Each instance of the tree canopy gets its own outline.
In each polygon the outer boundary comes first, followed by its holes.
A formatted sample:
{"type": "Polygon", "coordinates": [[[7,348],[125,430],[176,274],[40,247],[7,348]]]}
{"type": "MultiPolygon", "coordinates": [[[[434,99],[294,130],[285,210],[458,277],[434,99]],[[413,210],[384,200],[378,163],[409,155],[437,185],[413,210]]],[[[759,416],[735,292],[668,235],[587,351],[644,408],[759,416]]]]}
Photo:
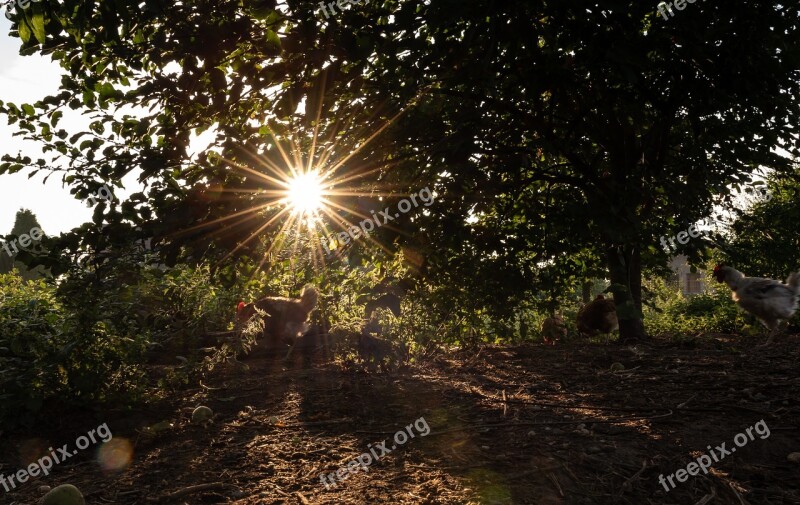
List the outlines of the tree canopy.
{"type": "MultiPolygon", "coordinates": [[[[42,143],[42,159],[5,155],[0,173],[55,169],[79,199],[108,183],[119,188],[124,175],[135,171],[144,189],[121,203],[99,203],[93,219],[103,232],[85,230],[50,243],[51,252],[107,247],[138,226],[143,236],[156,236],[168,261],[253,254],[257,235],[275,239],[282,227],[261,228],[281,211],[274,198],[276,171],[291,172],[286,163],[321,167],[343,186],[333,211],[342,219],[355,219],[385,204],[366,197],[382,195],[390,202],[428,185],[438,197],[428,210],[403,216],[377,234],[379,241],[415,255],[430,278],[469,285],[473,298],[499,309],[535,290],[556,292],[576,280],[599,274],[611,278],[624,340],[644,337],[641,319],[641,270],[667,260],[656,239],[707,215],[763,166],[783,174],[793,170],[792,161],[774,150],[778,145],[796,157],[800,55],[797,6],[747,2],[694,4],[665,21],[650,3],[628,0],[597,2],[394,0],[354,5],[326,18],[315,1],[62,1],[43,1],[11,15],[24,52],[50,54],[64,70],[60,92],[33,105],[0,103],[0,111],[25,135],[42,143]],[[58,126],[66,107],[92,116],[88,131],[68,132],[58,126]],[[213,131],[212,143],[193,157],[192,138],[213,131]]],[[[703,247],[699,242],[688,247],[693,255],[703,247]]]]}

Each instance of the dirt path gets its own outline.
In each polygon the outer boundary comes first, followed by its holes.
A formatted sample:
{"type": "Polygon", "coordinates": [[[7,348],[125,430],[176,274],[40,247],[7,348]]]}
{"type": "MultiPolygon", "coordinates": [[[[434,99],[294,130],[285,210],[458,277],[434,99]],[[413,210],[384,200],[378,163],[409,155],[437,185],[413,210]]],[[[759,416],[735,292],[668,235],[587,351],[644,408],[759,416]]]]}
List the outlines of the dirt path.
{"type": "Polygon", "coordinates": [[[479,353],[448,355],[398,374],[346,372],[333,363],[303,367],[300,362],[287,367],[275,360],[260,358],[247,361],[250,371],[229,369],[217,372],[205,387],[187,391],[165,405],[136,413],[85,413],[83,417],[57,421],[49,434],[6,435],[2,445],[0,473],[8,475],[23,466],[16,454],[38,436],[54,445],[70,442],[87,429],[106,422],[117,440],[127,438],[133,446],[132,465],[120,475],[101,472],[90,449],[8,494],[0,487],[0,503],[31,504],[42,494],[38,486],[72,482],[85,492],[89,504],[187,503],[290,504],[612,504],[800,504],[800,465],[787,462],[787,454],[800,451],[800,341],[793,339],[765,352],[720,339],[695,349],[663,345],[630,347],[578,346],[485,348],[479,353]],[[732,453],[698,476],[690,476],[667,493],[658,478],[675,473],[723,442],[732,453]],[[371,454],[380,458],[327,489],[319,475],[335,472],[362,454],[371,454]],[[217,416],[208,428],[189,423],[192,409],[199,404],[209,405],[217,416]],[[174,425],[151,437],[138,436],[135,430],[167,420],[174,425]],[[393,438],[399,429],[415,435],[399,445],[393,438]],[[733,438],[749,429],[751,436],[737,449],[733,438]],[[388,455],[379,449],[385,439],[388,455]]]}

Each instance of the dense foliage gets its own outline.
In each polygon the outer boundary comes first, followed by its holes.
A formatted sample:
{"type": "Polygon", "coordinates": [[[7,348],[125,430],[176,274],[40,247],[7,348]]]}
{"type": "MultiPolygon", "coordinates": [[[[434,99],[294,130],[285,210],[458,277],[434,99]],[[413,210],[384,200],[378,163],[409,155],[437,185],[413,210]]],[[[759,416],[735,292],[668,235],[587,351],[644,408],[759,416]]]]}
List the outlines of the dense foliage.
{"type": "Polygon", "coordinates": [[[800,192],[800,174],[794,173],[787,176],[771,174],[767,182],[766,193],[769,198],[755,198],[751,195],[747,195],[752,204],[744,209],[736,209],[733,221],[718,238],[718,248],[715,256],[721,262],[732,265],[749,276],[766,277],[785,280],[789,273],[800,270],[800,207],[797,203],[800,192]]]}
{"type": "Polygon", "coordinates": [[[87,318],[83,314],[69,311],[54,289],[43,281],[26,281],[14,274],[0,274],[0,397],[5,405],[14,405],[16,409],[3,409],[0,413],[0,422],[27,423],[46,406],[51,410],[63,405],[86,405],[114,399],[135,399],[143,373],[137,364],[141,359],[144,341],[137,335],[127,335],[111,320],[99,315],[87,318]]]}
{"type": "Polygon", "coordinates": [[[650,279],[645,284],[648,302],[645,308],[648,333],[683,340],[689,340],[711,334],[731,334],[743,331],[747,334],[758,334],[761,326],[751,317],[739,309],[732,300],[730,291],[726,286],[712,283],[710,276],[708,280],[710,288],[707,292],[689,297],[685,296],[663,279],[650,279]]]}
{"type": "MultiPolygon", "coordinates": [[[[280,152],[292,153],[302,165],[326,159],[335,167],[332,176],[362,174],[361,189],[389,188],[394,195],[429,185],[439,198],[424,214],[404,216],[377,236],[414,248],[433,278],[444,276],[475,280],[471,295],[493,314],[541,289],[558,290],[603,268],[614,284],[625,338],[643,337],[639,311],[641,270],[665,262],[655,237],[709,214],[714,203],[748,180],[757,165],[787,172],[792,164],[771,147],[780,145],[797,155],[793,125],[798,124],[798,11],[787,4],[707,4],[664,21],[647,2],[617,0],[606,2],[475,2],[396,0],[357,5],[324,19],[314,1],[91,2],[49,0],[12,14],[24,51],[51,54],[65,69],[61,92],[34,105],[1,104],[0,112],[44,147],[42,160],[8,156],[0,172],[61,166],[74,194],[82,199],[106,183],[118,187],[123,176],[135,170],[146,187],[121,204],[98,204],[94,219],[105,231],[51,243],[54,252],[104,245],[108,235],[128,233],[134,224],[159,240],[168,264],[214,256],[253,254],[258,244],[242,241],[266,221],[226,218],[261,204],[273,188],[247,169],[269,173],[268,166],[287,170],[280,152]],[[66,108],[92,113],[88,131],[66,132],[58,124],[66,108]],[[189,142],[201,132],[213,132],[212,145],[193,157],[189,142]],[[553,263],[547,276],[539,268],[553,263]]],[[[376,207],[343,195],[341,205],[368,211],[376,207]]],[[[262,219],[273,217],[280,209],[264,203],[262,219]]],[[[696,255],[701,246],[693,243],[686,252],[696,255]]],[[[337,207],[340,219],[353,216],[337,207]]]]}
{"type": "MultiPolygon", "coordinates": [[[[98,202],[91,223],[44,241],[39,252],[18,257],[29,266],[42,265],[54,276],[46,283],[25,283],[13,275],[2,277],[2,395],[35,410],[47,400],[98,401],[140,394],[143,362],[188,360],[181,381],[207,364],[208,334],[230,329],[236,302],[269,294],[293,296],[309,281],[323,293],[314,322],[351,336],[363,321],[366,304],[388,294],[402,298],[399,314],[380,313],[390,337],[423,352],[435,345],[536,339],[543,317],[561,310],[570,328],[589,279],[609,279],[617,305],[623,342],[645,338],[643,310],[651,333],[680,334],[741,329],[740,317],[723,290],[686,300],[653,285],[658,310],[643,309],[642,271],[663,270],[668,258],[657,240],[711,213],[764,166],[778,176],[795,173],[790,157],[800,154],[795,126],[800,122],[800,14],[793,5],[710,2],[663,22],[650,2],[619,0],[598,2],[391,0],[353,5],[326,19],[312,0],[144,0],[44,0],[10,12],[23,54],[49,54],[63,71],[60,91],[33,104],[0,103],[0,112],[21,136],[39,142],[40,158],[4,153],[0,173],[58,173],[76,198],[85,199],[105,185],[121,189],[123,177],[134,174],[139,185],[129,197],[98,202]],[[302,167],[316,168],[341,185],[320,225],[288,217],[279,198],[282,177],[302,167]],[[339,227],[390,206],[427,187],[436,201],[397,217],[333,257],[320,258],[320,230],[339,227]],[[65,113],[83,114],[89,125],[85,131],[66,131],[62,122],[65,113]]],[[[797,255],[794,191],[787,187],[736,226],[724,251],[730,261],[777,275],[797,255]],[[773,247],[781,253],[766,260],[761,247],[773,247]]],[[[679,249],[698,264],[708,241],[695,240],[679,249]]]]}

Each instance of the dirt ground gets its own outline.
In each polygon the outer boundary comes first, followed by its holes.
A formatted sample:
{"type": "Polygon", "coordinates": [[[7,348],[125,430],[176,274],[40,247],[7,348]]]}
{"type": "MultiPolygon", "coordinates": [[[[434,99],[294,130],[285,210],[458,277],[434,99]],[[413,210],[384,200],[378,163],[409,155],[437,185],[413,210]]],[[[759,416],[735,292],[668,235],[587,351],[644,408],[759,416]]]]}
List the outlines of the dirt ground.
{"type": "Polygon", "coordinates": [[[24,467],[25,447],[70,443],[93,427],[106,423],[124,454],[125,439],[132,449],[130,466],[118,473],[101,470],[92,447],[6,494],[0,486],[0,504],[34,504],[46,487],[72,482],[84,492],[88,504],[199,503],[266,504],[708,504],[800,504],[800,465],[786,459],[800,448],[800,338],[791,338],[769,349],[755,349],[752,340],[721,335],[700,344],[585,345],[486,347],[477,352],[453,352],[393,373],[348,370],[336,363],[284,363],[279,359],[264,357],[246,359],[249,370],[230,366],[216,372],[206,383],[178,394],[168,401],[136,412],[86,412],[54,419],[49,427],[1,436],[0,474],[9,475],[24,467]],[[675,473],[723,442],[731,453],[697,476],[690,476],[668,492],[658,479],[675,473]],[[371,450],[381,458],[327,489],[319,475],[334,472],[371,450]],[[212,425],[191,424],[192,410],[202,403],[216,412],[212,425]],[[761,428],[737,448],[734,438],[763,420],[761,428]],[[416,435],[399,445],[393,437],[400,430],[416,435]],[[376,449],[384,439],[390,454],[376,449]]]}

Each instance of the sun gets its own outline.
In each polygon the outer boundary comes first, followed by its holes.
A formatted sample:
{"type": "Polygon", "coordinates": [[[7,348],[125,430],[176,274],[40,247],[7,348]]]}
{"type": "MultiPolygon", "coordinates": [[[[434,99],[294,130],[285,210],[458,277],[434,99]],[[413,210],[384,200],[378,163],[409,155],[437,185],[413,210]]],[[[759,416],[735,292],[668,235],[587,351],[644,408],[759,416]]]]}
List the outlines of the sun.
{"type": "Polygon", "coordinates": [[[310,215],[315,213],[321,209],[323,204],[323,191],[322,182],[316,170],[302,173],[298,173],[288,181],[287,195],[285,201],[292,211],[297,214],[310,215]]]}

